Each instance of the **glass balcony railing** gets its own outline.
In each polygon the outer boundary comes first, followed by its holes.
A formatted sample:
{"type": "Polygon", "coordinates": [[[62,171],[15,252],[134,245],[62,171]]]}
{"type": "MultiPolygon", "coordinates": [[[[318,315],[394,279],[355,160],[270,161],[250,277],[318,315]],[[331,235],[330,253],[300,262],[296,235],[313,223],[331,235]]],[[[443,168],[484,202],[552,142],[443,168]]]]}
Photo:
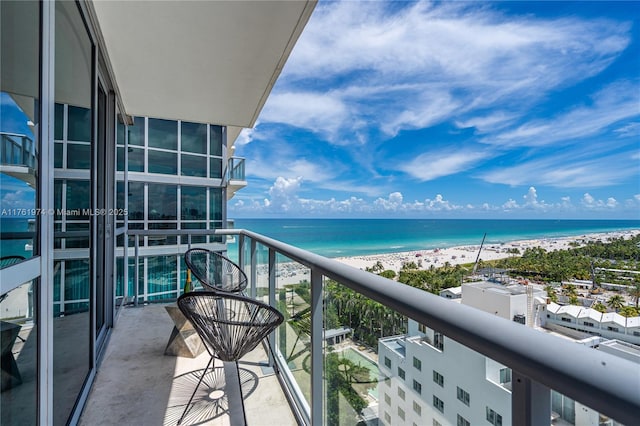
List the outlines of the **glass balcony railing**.
{"type": "Polygon", "coordinates": [[[33,140],[25,135],[15,134],[4,132],[0,132],[0,164],[5,165],[23,166],[35,169],[37,161],[35,150],[36,148],[33,140]]]}
{"type": "Polygon", "coordinates": [[[245,159],[238,157],[232,157],[228,159],[227,177],[227,181],[246,181],[245,172],[245,159]]]}
{"type": "Polygon", "coordinates": [[[214,233],[218,236],[233,235],[233,243],[205,242],[196,245],[223,251],[243,268],[249,278],[248,295],[275,306],[286,318],[271,340],[277,365],[277,378],[299,424],[331,425],[377,424],[492,425],[575,424],[634,424],[640,411],[640,384],[636,362],[527,327],[306,251],[246,230],[230,230],[129,231],[136,239],[147,238],[161,232],[187,242],[181,245],[144,248],[163,251],[144,253],[139,246],[128,251],[129,265],[138,265],[140,272],[128,275],[137,282],[135,300],[151,301],[175,297],[181,292],[183,262],[181,256],[196,236],[214,233]],[[142,280],[140,275],[152,267],[139,268],[151,255],[175,257],[178,272],[160,273],[142,280]],[[152,290],[152,285],[162,287],[164,278],[168,286],[163,293],[152,290]]]}

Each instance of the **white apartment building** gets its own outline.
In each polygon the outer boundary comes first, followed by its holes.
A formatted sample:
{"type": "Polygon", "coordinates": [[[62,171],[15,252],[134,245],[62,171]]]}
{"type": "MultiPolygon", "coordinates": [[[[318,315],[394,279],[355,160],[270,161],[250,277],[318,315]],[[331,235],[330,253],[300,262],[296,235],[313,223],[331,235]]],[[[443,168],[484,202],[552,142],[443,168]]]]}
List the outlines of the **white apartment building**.
{"type": "MultiPolygon", "coordinates": [[[[379,396],[379,421],[385,425],[435,425],[453,425],[462,426],[492,424],[497,426],[512,424],[511,407],[511,369],[472,350],[422,324],[409,319],[407,335],[381,339],[379,343],[379,364],[381,372],[389,378],[378,386],[379,396]]],[[[534,288],[517,285],[505,286],[488,282],[480,282],[462,285],[462,299],[453,299],[450,303],[462,303],[509,320],[536,327],[545,332],[586,345],[624,357],[640,364],[640,348],[623,342],[613,341],[604,342],[602,338],[574,333],[575,338],[538,327],[546,320],[546,303],[543,292],[534,288]]],[[[602,417],[596,412],[552,390],[551,401],[553,424],[566,425],[570,424],[584,425],[616,424],[610,420],[602,417]]]]}

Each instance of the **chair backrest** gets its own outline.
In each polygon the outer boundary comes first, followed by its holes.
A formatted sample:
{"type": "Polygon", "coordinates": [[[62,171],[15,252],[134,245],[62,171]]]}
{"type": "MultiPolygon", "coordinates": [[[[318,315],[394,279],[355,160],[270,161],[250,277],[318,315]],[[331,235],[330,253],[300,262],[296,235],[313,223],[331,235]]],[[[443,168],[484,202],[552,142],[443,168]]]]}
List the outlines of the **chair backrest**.
{"type": "Polygon", "coordinates": [[[179,297],[177,303],[181,311],[192,324],[198,333],[210,354],[223,361],[237,361],[253,349],[270,333],[283,322],[284,318],[280,312],[271,306],[244,296],[206,291],[186,293],[179,297]]]}
{"type": "Polygon", "coordinates": [[[197,280],[201,282],[205,289],[216,292],[243,293],[249,283],[246,275],[239,266],[229,259],[218,253],[205,249],[195,248],[187,251],[184,256],[185,263],[197,280]]]}

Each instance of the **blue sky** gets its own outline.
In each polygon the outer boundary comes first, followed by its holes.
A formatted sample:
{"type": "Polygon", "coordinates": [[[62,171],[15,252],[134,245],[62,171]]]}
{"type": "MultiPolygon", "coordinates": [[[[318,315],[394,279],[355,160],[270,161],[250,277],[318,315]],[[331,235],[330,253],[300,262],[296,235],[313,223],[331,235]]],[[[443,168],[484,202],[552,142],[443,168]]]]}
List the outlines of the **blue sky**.
{"type": "Polygon", "coordinates": [[[292,53],[255,126],[243,132],[236,142],[236,155],[247,158],[247,186],[229,202],[229,217],[355,217],[640,219],[640,2],[359,2],[320,2],[292,53]]]}

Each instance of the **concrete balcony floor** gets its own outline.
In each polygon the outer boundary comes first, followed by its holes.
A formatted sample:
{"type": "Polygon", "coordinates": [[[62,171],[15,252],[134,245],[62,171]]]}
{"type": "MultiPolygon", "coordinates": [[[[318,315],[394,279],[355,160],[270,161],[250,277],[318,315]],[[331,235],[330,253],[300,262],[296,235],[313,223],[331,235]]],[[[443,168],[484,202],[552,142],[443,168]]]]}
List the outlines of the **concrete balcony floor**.
{"type": "MultiPolygon", "coordinates": [[[[79,423],[84,426],[103,425],[176,425],[201,374],[210,359],[206,351],[194,359],[163,355],[174,324],[161,303],[140,307],[125,307],[121,313],[112,334],[79,423]]],[[[247,421],[249,426],[297,425],[292,412],[276,377],[266,365],[266,355],[261,344],[240,361],[240,371],[247,421]]],[[[228,415],[240,402],[238,397],[228,396],[225,392],[225,370],[220,361],[216,360],[214,370],[209,370],[193,400],[191,408],[182,425],[236,425],[235,417],[228,415]]]]}

